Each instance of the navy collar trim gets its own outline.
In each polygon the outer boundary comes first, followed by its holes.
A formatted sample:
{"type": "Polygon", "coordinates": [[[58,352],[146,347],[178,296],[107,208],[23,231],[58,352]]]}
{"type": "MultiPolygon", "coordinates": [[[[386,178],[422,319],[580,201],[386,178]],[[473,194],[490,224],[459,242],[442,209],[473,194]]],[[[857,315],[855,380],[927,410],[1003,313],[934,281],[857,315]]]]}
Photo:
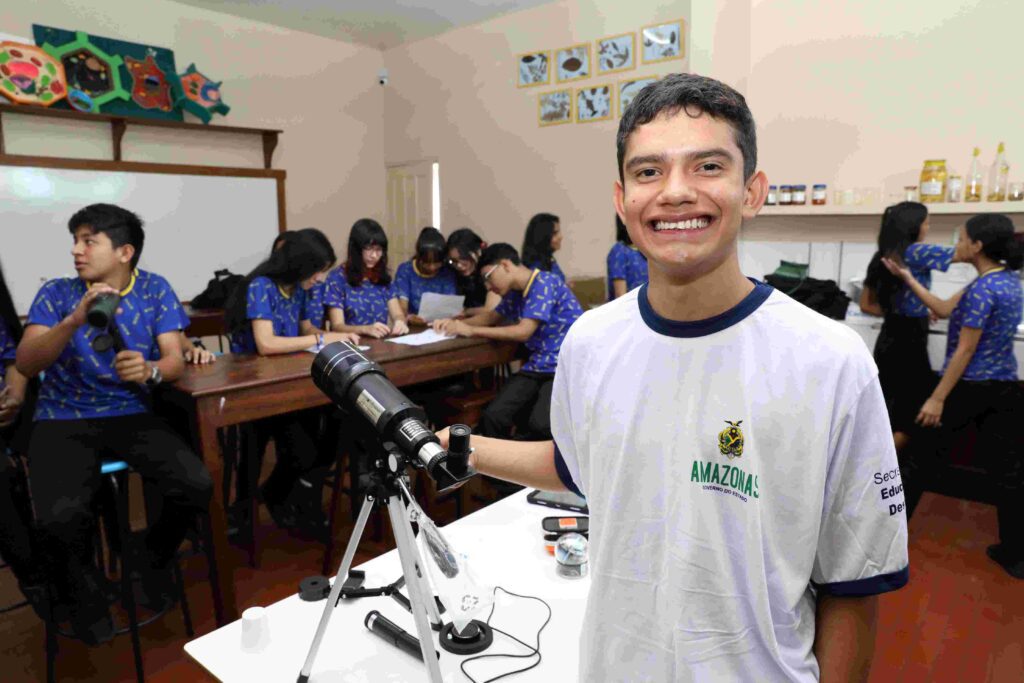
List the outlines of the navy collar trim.
{"type": "Polygon", "coordinates": [[[653,309],[648,298],[648,284],[643,284],[638,293],[638,300],[641,317],[647,326],[656,333],[677,338],[692,338],[710,335],[726,329],[738,323],[751,314],[771,295],[773,287],[748,277],[754,285],[754,289],[738,304],[731,309],[710,318],[696,321],[675,321],[660,316],[653,309]]]}

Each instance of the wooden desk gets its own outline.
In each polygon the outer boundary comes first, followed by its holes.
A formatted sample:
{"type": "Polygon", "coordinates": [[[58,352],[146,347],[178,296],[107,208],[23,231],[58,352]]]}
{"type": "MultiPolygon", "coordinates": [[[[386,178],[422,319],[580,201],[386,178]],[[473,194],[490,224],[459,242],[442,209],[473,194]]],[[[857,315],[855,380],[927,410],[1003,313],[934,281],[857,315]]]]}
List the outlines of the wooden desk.
{"type": "Polygon", "coordinates": [[[190,325],[185,331],[188,336],[193,337],[222,336],[227,334],[225,327],[223,309],[195,309],[188,303],[183,304],[186,313],[190,320],[190,325]]]}
{"type": "MultiPolygon", "coordinates": [[[[314,355],[305,352],[273,357],[226,354],[209,366],[188,366],[183,377],[172,385],[167,399],[184,407],[191,413],[195,444],[215,483],[210,513],[215,557],[223,603],[214,605],[218,626],[239,618],[234,585],[234,564],[230,559],[226,530],[225,503],[222,494],[223,461],[217,438],[217,428],[328,404],[330,400],[311,382],[310,369],[314,355]]],[[[395,386],[404,386],[510,362],[518,345],[477,339],[454,339],[426,346],[413,347],[375,340],[360,342],[372,348],[364,354],[381,365],[395,386]]]]}

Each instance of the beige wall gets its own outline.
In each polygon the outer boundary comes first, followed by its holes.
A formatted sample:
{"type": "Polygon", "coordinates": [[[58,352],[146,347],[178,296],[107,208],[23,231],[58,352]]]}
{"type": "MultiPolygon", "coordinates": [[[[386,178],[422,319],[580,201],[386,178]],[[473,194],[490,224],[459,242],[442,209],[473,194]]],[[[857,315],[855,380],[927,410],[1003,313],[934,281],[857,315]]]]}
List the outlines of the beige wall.
{"type": "MultiPolygon", "coordinates": [[[[228,117],[216,117],[214,123],[284,130],[273,162],[288,172],[287,201],[289,227],[317,226],[329,234],[337,249],[344,246],[350,224],[360,215],[384,216],[383,95],[375,77],[383,63],[381,52],[162,0],[130,3],[117,0],[91,0],[84,2],[38,0],[28,3],[0,3],[0,32],[30,37],[32,22],[173,48],[180,72],[193,62],[212,78],[223,81],[224,100],[233,108],[228,117]]],[[[263,167],[261,138],[208,134],[191,136],[178,131],[129,131],[124,140],[125,160],[263,167]]],[[[56,124],[25,117],[4,117],[4,129],[9,153],[111,158],[109,128],[104,125],[56,124]]]]}
{"type": "MultiPolygon", "coordinates": [[[[517,13],[387,51],[383,54],[392,79],[385,96],[385,159],[388,165],[435,157],[440,163],[443,230],[469,225],[491,242],[507,241],[519,248],[527,221],[537,211],[559,214],[566,237],[558,257],[570,276],[602,275],[607,252],[614,240],[614,213],[611,189],[616,176],[615,143],[616,121],[538,127],[536,95],[559,87],[517,89],[515,79],[517,54],[536,50],[553,49],[634,30],[654,20],[688,18],[689,2],[652,1],[636,2],[565,0],[517,13]]],[[[668,64],[645,66],[605,78],[592,77],[576,84],[592,87],[637,74],[663,74],[686,65],[677,60],[668,64]]]]}

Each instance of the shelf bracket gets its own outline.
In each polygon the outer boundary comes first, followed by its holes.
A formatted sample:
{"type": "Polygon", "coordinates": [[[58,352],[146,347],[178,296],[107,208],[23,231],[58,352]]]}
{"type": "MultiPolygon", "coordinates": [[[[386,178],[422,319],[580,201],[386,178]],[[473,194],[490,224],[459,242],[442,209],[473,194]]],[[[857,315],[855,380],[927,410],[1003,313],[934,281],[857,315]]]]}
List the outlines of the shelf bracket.
{"type": "Polygon", "coordinates": [[[276,132],[267,131],[262,133],[263,143],[264,159],[265,169],[271,169],[273,154],[278,144],[278,133],[276,132]]]}
{"type": "Polygon", "coordinates": [[[113,161],[122,161],[122,140],[126,130],[127,124],[123,119],[112,119],[111,123],[113,154],[113,161]]]}

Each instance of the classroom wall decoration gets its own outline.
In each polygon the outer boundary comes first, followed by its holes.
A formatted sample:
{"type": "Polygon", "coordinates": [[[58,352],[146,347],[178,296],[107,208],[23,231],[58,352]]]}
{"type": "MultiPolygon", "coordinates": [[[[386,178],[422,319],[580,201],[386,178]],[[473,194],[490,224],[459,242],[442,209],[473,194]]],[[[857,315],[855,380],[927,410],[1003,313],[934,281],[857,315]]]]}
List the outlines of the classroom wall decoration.
{"type": "Polygon", "coordinates": [[[15,104],[49,106],[65,98],[67,94],[65,74],[62,64],[37,46],[8,41],[0,42],[0,94],[15,104]]]}
{"type": "Polygon", "coordinates": [[[33,25],[33,39],[51,54],[59,53],[67,73],[69,93],[67,103],[59,103],[60,108],[71,106],[88,111],[179,121],[183,120],[182,112],[174,107],[169,91],[165,99],[158,71],[169,87],[176,79],[177,69],[173,51],[160,47],[98,36],[42,25],[33,25]],[[128,58],[143,65],[133,70],[129,65],[128,58]],[[168,99],[172,101],[169,108],[163,107],[168,99]]]}
{"type": "Polygon", "coordinates": [[[641,38],[642,46],[641,55],[643,63],[648,64],[674,59],[681,59],[683,55],[683,20],[678,20],[644,27],[641,32],[641,38]]]}
{"type": "Polygon", "coordinates": [[[572,122],[573,107],[572,106],[573,94],[571,89],[567,89],[538,95],[538,118],[540,126],[548,126],[572,122]]]}
{"type": "Polygon", "coordinates": [[[596,42],[596,61],[598,74],[607,74],[632,69],[636,66],[635,51],[635,33],[628,33],[601,39],[596,42]]]}
{"type": "Polygon", "coordinates": [[[579,123],[606,120],[612,118],[612,87],[608,85],[576,89],[576,122],[579,123]]]}
{"type": "Polygon", "coordinates": [[[125,58],[125,63],[132,80],[131,98],[139,106],[144,109],[156,109],[166,112],[171,111],[173,107],[173,101],[171,93],[171,83],[167,76],[155,62],[153,55],[147,55],[145,60],[138,60],[129,56],[125,58]]]}
{"type": "Polygon", "coordinates": [[[624,80],[619,83],[618,92],[618,115],[620,118],[634,98],[645,86],[658,80],[656,77],[644,77],[624,80]]]}
{"type": "Polygon", "coordinates": [[[591,75],[590,49],[589,43],[584,43],[557,50],[556,55],[556,80],[560,83],[584,79],[591,75]]]}
{"type": "Polygon", "coordinates": [[[517,87],[531,87],[548,84],[550,80],[550,52],[538,52],[519,55],[518,61],[518,76],[517,87]]]}
{"type": "Polygon", "coordinates": [[[196,116],[207,125],[215,114],[227,115],[231,108],[221,100],[220,82],[214,82],[196,69],[195,65],[191,64],[185,73],[181,74],[172,89],[175,97],[175,105],[196,116]]]}

